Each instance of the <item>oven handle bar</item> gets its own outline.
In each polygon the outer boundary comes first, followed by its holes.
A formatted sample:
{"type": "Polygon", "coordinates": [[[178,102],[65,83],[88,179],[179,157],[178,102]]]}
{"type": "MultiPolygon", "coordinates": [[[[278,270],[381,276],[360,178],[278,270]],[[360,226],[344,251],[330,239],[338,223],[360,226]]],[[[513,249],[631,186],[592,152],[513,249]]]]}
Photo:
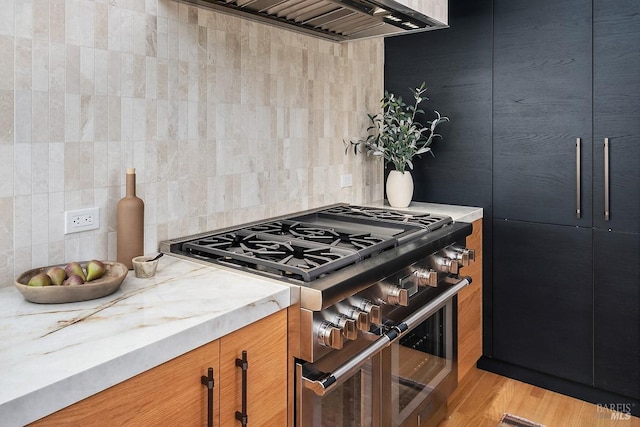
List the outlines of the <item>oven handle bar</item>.
{"type": "Polygon", "coordinates": [[[369,346],[346,363],[338,368],[332,373],[320,380],[314,380],[304,377],[302,378],[304,387],[311,390],[318,396],[323,396],[340,383],[351,376],[370,358],[378,352],[403,336],[405,333],[426,320],[439,310],[450,299],[462,289],[471,283],[471,277],[465,277],[453,286],[438,296],[430,303],[386,332],[369,346]]]}

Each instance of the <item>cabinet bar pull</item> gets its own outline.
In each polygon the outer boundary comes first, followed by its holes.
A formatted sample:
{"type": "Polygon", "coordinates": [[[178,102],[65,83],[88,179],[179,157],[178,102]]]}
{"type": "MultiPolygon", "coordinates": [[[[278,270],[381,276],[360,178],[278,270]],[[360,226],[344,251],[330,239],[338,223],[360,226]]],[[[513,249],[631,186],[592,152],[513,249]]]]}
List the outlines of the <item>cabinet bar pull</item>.
{"type": "Polygon", "coordinates": [[[605,221],[609,221],[610,217],[610,208],[609,177],[609,138],[605,138],[604,141],[604,217],[605,221]]]}
{"type": "Polygon", "coordinates": [[[576,138],[576,218],[581,218],[581,138],[576,138]]]}
{"type": "Polygon", "coordinates": [[[208,408],[207,417],[207,427],[213,427],[214,409],[213,410],[214,400],[213,394],[214,386],[214,381],[213,368],[209,367],[207,376],[201,376],[201,383],[207,387],[207,404],[208,408]]]}
{"type": "Polygon", "coordinates": [[[247,374],[248,368],[247,351],[242,351],[242,359],[236,358],[236,366],[242,368],[242,412],[236,411],[235,416],[236,420],[240,421],[242,426],[246,426],[248,424],[247,403],[247,374]]]}

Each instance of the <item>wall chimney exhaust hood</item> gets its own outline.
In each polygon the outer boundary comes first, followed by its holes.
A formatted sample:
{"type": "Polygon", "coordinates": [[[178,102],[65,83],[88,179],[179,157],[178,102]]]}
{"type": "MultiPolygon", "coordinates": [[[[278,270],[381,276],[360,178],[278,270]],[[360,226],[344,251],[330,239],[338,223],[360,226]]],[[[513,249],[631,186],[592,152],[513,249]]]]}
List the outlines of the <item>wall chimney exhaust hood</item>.
{"type": "Polygon", "coordinates": [[[335,41],[345,41],[364,38],[378,37],[447,27],[447,0],[182,0],[222,12],[335,41]]]}

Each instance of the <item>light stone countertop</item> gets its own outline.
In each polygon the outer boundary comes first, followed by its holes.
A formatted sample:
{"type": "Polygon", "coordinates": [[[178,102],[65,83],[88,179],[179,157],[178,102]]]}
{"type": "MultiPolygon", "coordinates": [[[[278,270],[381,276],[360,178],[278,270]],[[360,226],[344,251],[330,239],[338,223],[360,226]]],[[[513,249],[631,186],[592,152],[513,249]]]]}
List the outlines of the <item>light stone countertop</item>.
{"type": "MultiPolygon", "coordinates": [[[[292,302],[292,288],[275,280],[209,265],[205,265],[165,255],[160,261],[156,276],[151,279],[137,279],[131,271],[117,293],[95,300],[66,304],[35,304],[27,302],[14,287],[0,289],[0,366],[4,369],[0,379],[0,418],[3,426],[20,426],[36,420],[254,322],[289,306],[292,302]]],[[[458,222],[471,222],[484,216],[481,208],[412,202],[410,206],[398,210],[448,215],[458,222]]],[[[390,208],[383,200],[366,206],[390,208]]]]}
{"type": "Polygon", "coordinates": [[[160,260],[156,277],[149,279],[138,279],[130,272],[118,291],[111,295],[95,300],[65,304],[36,304],[26,301],[14,287],[0,289],[0,368],[0,418],[2,426],[20,426],[38,419],[143,372],[287,307],[291,304],[291,288],[281,282],[227,269],[195,263],[165,255],[160,260]]]}
{"type": "MultiPolygon", "coordinates": [[[[483,209],[479,207],[474,207],[454,205],[439,204],[422,202],[418,202],[412,201],[408,207],[404,208],[398,208],[397,210],[409,212],[438,214],[450,216],[454,221],[461,222],[466,222],[470,223],[478,219],[483,218],[483,209]]],[[[367,206],[391,209],[396,209],[396,208],[391,208],[385,200],[382,200],[366,204],[367,206]]]]}

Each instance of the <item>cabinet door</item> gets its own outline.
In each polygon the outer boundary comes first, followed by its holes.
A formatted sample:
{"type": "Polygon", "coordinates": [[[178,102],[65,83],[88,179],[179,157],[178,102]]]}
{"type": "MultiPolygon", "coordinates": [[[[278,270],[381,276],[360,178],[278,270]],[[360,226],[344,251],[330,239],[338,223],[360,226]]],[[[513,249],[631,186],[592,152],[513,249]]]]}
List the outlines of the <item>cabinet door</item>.
{"type": "Polygon", "coordinates": [[[596,227],[621,231],[640,233],[640,50],[640,3],[636,0],[594,0],[594,7],[594,177],[594,222],[596,227]],[[604,183],[604,138],[609,138],[610,220],[606,221],[604,217],[605,208],[604,203],[605,194],[604,183]]]}
{"type": "Polygon", "coordinates": [[[591,210],[592,48],[591,36],[592,14],[591,0],[543,0],[533,3],[529,0],[494,0],[494,70],[493,141],[494,217],[557,224],[591,226],[591,210]],[[576,218],[577,200],[576,138],[581,138],[581,218],[576,218]]]}
{"type": "Polygon", "coordinates": [[[221,425],[226,426],[240,425],[236,420],[236,411],[242,411],[242,370],[236,366],[236,359],[242,358],[242,352],[246,350],[248,363],[247,378],[247,404],[248,426],[287,426],[287,310],[283,310],[264,319],[222,338],[220,359],[221,367],[221,425]]]}
{"type": "Polygon", "coordinates": [[[606,390],[635,398],[640,400],[640,235],[594,230],[595,258],[594,278],[595,354],[595,385],[606,390]]]}
{"type": "MultiPolygon", "coordinates": [[[[213,367],[215,379],[214,403],[220,402],[218,378],[219,341],[214,341],[103,391],[31,424],[35,425],[66,425],[89,426],[93,425],[132,426],[159,426],[163,425],[186,426],[203,426],[207,424],[207,389],[201,384],[201,376],[206,375],[209,367],[213,367]]],[[[219,427],[218,410],[214,409],[215,414],[214,425],[219,427]]]]}
{"type": "Polygon", "coordinates": [[[432,147],[436,157],[426,154],[414,160],[414,200],[451,204],[461,204],[488,208],[491,203],[491,153],[492,39],[492,0],[450,0],[449,5],[450,28],[436,31],[428,31],[385,39],[385,89],[403,97],[406,103],[413,99],[408,87],[415,87],[425,81],[428,89],[426,95],[430,98],[420,106],[425,110],[425,116],[419,116],[423,122],[432,118],[434,109],[451,118],[451,122],[440,125],[437,130],[444,138],[435,140],[432,147]]]}
{"type": "Polygon", "coordinates": [[[482,355],[482,299],[483,283],[482,272],[483,254],[482,237],[483,233],[482,226],[483,220],[479,219],[473,222],[473,232],[466,240],[466,247],[475,251],[475,263],[461,269],[460,275],[472,276],[472,285],[461,290],[458,295],[458,379],[460,380],[471,370],[482,355]]]}
{"type": "Polygon", "coordinates": [[[592,385],[593,338],[592,234],[591,229],[500,220],[494,220],[494,239],[493,328],[493,354],[496,359],[585,384],[592,385]]]}

